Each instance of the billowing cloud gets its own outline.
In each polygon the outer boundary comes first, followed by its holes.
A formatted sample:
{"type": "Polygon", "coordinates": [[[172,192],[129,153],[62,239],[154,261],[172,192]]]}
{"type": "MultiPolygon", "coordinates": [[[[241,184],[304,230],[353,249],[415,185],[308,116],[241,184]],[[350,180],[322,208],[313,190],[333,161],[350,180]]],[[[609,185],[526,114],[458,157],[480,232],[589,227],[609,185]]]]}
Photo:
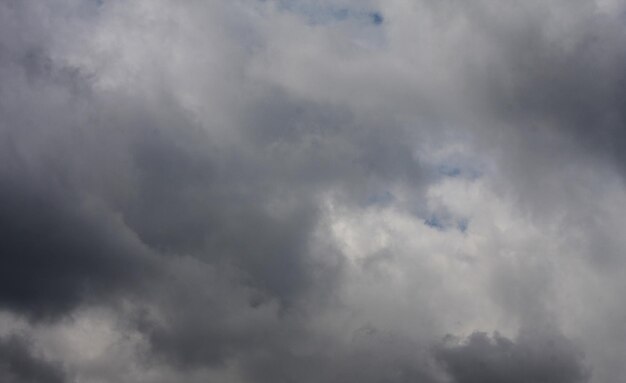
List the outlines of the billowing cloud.
{"type": "Polygon", "coordinates": [[[564,338],[550,334],[530,334],[522,332],[515,342],[496,333],[493,337],[478,332],[470,335],[464,343],[455,344],[453,338],[448,340],[436,352],[438,359],[443,362],[455,382],[463,383],[480,382],[584,382],[588,381],[588,371],[581,362],[582,356],[578,350],[564,338]]]}
{"type": "Polygon", "coordinates": [[[33,352],[26,339],[15,335],[7,338],[3,338],[0,342],[0,376],[3,381],[21,383],[37,382],[48,383],[62,383],[67,381],[67,377],[61,367],[37,356],[33,352]]]}
{"type": "Polygon", "coordinates": [[[626,306],[620,303],[626,268],[624,165],[624,3],[618,0],[531,2],[463,1],[189,1],[64,0],[56,2],[0,1],[0,374],[4,380],[19,382],[382,382],[509,382],[604,383],[624,380],[626,306]]]}

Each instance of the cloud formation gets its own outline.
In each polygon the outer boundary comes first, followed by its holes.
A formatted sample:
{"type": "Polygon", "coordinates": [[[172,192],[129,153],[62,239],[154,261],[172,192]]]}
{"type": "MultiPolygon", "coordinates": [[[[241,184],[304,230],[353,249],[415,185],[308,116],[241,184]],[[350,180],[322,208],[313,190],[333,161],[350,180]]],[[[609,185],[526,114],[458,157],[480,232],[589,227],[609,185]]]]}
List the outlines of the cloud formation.
{"type": "Polygon", "coordinates": [[[581,361],[582,355],[567,340],[557,336],[521,333],[516,342],[508,339],[496,333],[492,338],[485,334],[476,332],[470,335],[464,343],[458,344],[445,344],[438,349],[437,358],[443,362],[455,382],[463,383],[484,382],[588,382],[588,372],[581,361]]]}
{"type": "Polygon", "coordinates": [[[0,342],[0,376],[3,381],[21,383],[35,382],[48,383],[61,383],[68,380],[64,372],[60,367],[34,355],[28,343],[24,338],[15,335],[7,338],[3,338],[0,342]]]}
{"type": "Polygon", "coordinates": [[[461,1],[243,0],[210,2],[65,0],[53,3],[0,1],[0,271],[0,377],[10,382],[425,382],[598,383],[623,381],[625,307],[620,301],[626,267],[622,229],[626,223],[624,81],[626,4],[619,0],[528,2],[521,4],[491,0],[461,1]]]}

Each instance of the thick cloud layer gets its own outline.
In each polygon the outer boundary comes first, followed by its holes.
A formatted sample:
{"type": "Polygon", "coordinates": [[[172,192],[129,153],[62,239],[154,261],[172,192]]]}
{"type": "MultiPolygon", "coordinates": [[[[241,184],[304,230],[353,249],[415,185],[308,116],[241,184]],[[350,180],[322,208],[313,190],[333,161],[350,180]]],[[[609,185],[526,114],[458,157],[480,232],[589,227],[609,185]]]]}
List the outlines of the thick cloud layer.
{"type": "Polygon", "coordinates": [[[626,3],[616,0],[539,2],[463,1],[169,1],[65,0],[52,3],[0,0],[0,380],[11,382],[419,382],[604,383],[624,381],[626,307],[620,301],[626,269],[622,228],[626,225],[624,80],[626,3]]]}
{"type": "Polygon", "coordinates": [[[0,342],[0,376],[2,380],[7,382],[24,383],[30,382],[35,383],[60,383],[65,382],[67,378],[64,372],[60,367],[34,355],[26,340],[17,336],[12,336],[7,338],[3,338],[0,342]]]}
{"type": "Polygon", "coordinates": [[[484,333],[472,333],[464,344],[442,345],[437,352],[437,356],[444,364],[449,371],[455,382],[463,383],[484,382],[582,382],[588,381],[588,372],[580,360],[582,356],[567,340],[557,336],[521,333],[516,343],[496,333],[492,339],[484,333]]]}

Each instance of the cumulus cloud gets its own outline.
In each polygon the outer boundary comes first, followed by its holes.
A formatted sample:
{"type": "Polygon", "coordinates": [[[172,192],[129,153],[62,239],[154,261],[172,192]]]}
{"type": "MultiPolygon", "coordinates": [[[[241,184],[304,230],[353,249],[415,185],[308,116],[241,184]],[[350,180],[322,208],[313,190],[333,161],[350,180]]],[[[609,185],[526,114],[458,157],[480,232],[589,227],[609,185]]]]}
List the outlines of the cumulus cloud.
{"type": "Polygon", "coordinates": [[[529,1],[519,4],[489,0],[405,1],[170,1],[66,0],[54,2],[0,1],[0,336],[0,374],[6,381],[95,382],[381,382],[612,382],[624,380],[624,306],[619,302],[626,269],[621,231],[624,225],[624,10],[622,1],[529,1]]]}

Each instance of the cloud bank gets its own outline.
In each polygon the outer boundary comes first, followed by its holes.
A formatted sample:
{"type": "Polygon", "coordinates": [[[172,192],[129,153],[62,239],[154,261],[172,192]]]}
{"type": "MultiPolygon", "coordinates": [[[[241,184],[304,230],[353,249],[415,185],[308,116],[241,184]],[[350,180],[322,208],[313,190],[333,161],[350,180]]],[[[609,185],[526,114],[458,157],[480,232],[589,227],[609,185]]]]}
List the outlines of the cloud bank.
{"type": "Polygon", "coordinates": [[[62,0],[53,2],[0,0],[0,380],[11,382],[250,382],[599,383],[624,381],[626,305],[620,302],[625,283],[626,167],[626,3],[619,0],[530,1],[284,0],[187,1],[62,0]]]}

